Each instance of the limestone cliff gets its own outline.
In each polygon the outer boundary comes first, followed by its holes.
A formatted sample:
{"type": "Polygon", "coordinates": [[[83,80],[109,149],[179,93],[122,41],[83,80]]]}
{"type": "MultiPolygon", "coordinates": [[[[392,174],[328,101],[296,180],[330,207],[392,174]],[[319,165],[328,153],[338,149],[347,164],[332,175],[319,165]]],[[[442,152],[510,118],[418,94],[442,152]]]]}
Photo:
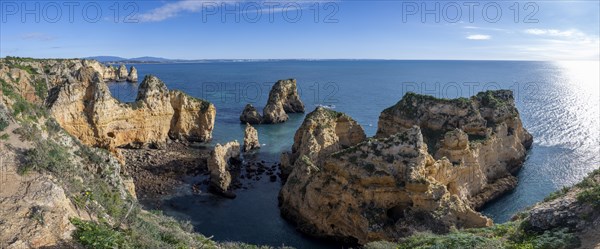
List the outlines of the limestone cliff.
{"type": "Polygon", "coordinates": [[[180,91],[174,90],[169,93],[171,104],[175,112],[171,121],[170,136],[175,139],[185,139],[189,141],[196,141],[200,142],[212,140],[212,132],[214,128],[214,123],[216,115],[216,107],[210,102],[192,97],[180,91]]]}
{"type": "Polygon", "coordinates": [[[177,91],[169,92],[164,83],[154,76],[147,76],[140,85],[136,101],[132,103],[122,103],[112,97],[106,84],[100,79],[100,75],[91,68],[79,68],[76,74],[76,78],[71,78],[64,84],[56,89],[49,99],[50,113],[64,129],[87,144],[111,149],[124,146],[136,147],[145,146],[162,147],[170,135],[174,139],[186,139],[190,141],[206,141],[211,139],[214,125],[215,109],[213,105],[205,101],[193,98],[177,91]]]}
{"type": "Polygon", "coordinates": [[[225,144],[226,145],[217,144],[212,152],[207,165],[210,172],[210,180],[211,186],[216,192],[224,194],[228,192],[231,181],[231,174],[229,173],[229,169],[230,161],[234,161],[239,160],[240,154],[240,145],[237,141],[233,141],[225,144]]]}
{"type": "Polygon", "coordinates": [[[320,163],[322,158],[331,153],[357,144],[366,138],[364,131],[360,125],[350,117],[342,113],[331,110],[319,106],[315,110],[307,115],[303,123],[294,136],[294,143],[291,152],[282,153],[281,164],[281,169],[284,176],[290,174],[299,158],[303,156],[315,163],[320,163]]]}
{"type": "Polygon", "coordinates": [[[296,79],[289,79],[287,80],[279,80],[271,89],[267,103],[263,110],[263,123],[279,123],[287,121],[288,117],[287,113],[304,113],[304,105],[301,101],[297,91],[296,79]]]}
{"type": "Polygon", "coordinates": [[[283,215],[298,224],[299,229],[314,235],[362,243],[379,240],[391,240],[420,231],[446,232],[453,227],[461,228],[490,226],[492,221],[473,210],[514,186],[516,179],[511,173],[518,169],[525,156],[526,149],[531,143],[531,137],[522,126],[510,91],[494,91],[479,94],[471,99],[443,100],[409,93],[396,105],[383,111],[380,118],[377,137],[341,151],[341,143],[331,139],[331,117],[319,120],[320,125],[307,125],[318,121],[309,114],[297,132],[291,153],[282,156],[282,171],[291,172],[280,193],[280,207],[283,215]],[[305,140],[303,134],[311,134],[305,140]]]}
{"type": "Polygon", "coordinates": [[[446,178],[451,184],[450,188],[454,188],[462,198],[468,199],[473,208],[479,208],[486,202],[515,187],[517,180],[512,174],[519,170],[526,155],[526,150],[532,145],[532,136],[523,128],[511,91],[507,90],[480,92],[469,99],[463,98],[449,100],[411,93],[407,93],[405,97],[395,105],[383,111],[380,117],[376,137],[386,137],[408,129],[415,125],[421,128],[430,153],[435,159],[448,158],[454,165],[466,168],[459,173],[454,168],[448,169],[440,168],[431,173],[437,175],[437,178],[446,178]]]}

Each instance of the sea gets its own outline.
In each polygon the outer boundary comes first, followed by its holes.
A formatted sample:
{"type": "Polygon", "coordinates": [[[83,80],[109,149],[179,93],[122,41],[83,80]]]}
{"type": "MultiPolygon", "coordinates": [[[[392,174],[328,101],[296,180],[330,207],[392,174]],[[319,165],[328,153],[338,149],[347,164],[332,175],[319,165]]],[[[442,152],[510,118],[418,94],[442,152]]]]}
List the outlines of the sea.
{"type": "MultiPolygon", "coordinates": [[[[308,113],[320,105],[348,114],[360,123],[369,137],[375,135],[379,116],[382,110],[397,103],[407,91],[443,98],[469,97],[481,91],[499,89],[512,89],[524,127],[534,136],[534,143],[518,176],[519,182],[515,189],[485,206],[482,212],[497,223],[506,222],[515,214],[539,201],[552,192],[578,182],[590,172],[600,167],[600,66],[598,61],[461,61],[391,60],[255,60],[251,61],[211,61],[202,63],[150,64],[135,64],[141,82],[145,75],[155,75],[165,82],[169,89],[179,89],[192,96],[208,100],[216,106],[217,112],[213,140],[205,146],[236,140],[243,141],[244,127],[238,117],[248,102],[261,110],[266,103],[271,86],[278,80],[292,78],[297,80],[299,93],[308,113]]],[[[282,183],[278,180],[272,183],[268,177],[251,183],[246,189],[236,190],[237,198],[228,199],[205,193],[197,194],[189,191],[189,186],[183,186],[178,194],[164,198],[160,209],[166,214],[191,222],[195,230],[217,241],[235,241],[261,245],[280,246],[292,246],[298,248],[341,248],[345,245],[306,236],[297,231],[291,223],[280,217],[277,198],[282,183]]],[[[260,142],[264,146],[253,156],[269,164],[276,164],[282,152],[290,150],[295,132],[302,122],[305,114],[291,114],[287,123],[257,126],[260,142]]],[[[123,102],[135,101],[138,83],[109,83],[112,95],[123,102]]],[[[198,179],[190,176],[189,184],[198,179]]]]}

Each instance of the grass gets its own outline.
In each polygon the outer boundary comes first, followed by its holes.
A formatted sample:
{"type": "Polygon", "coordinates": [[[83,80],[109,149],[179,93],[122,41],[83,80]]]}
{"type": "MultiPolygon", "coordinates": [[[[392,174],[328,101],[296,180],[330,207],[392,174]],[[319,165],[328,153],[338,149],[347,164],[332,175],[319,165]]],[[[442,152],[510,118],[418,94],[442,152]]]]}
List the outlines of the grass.
{"type": "Polygon", "coordinates": [[[24,116],[27,119],[35,120],[36,119],[43,116],[47,116],[46,110],[36,105],[29,102],[18,93],[15,90],[13,86],[9,84],[4,80],[0,79],[1,89],[3,94],[7,97],[15,101],[12,106],[13,111],[12,115],[16,117],[20,115],[24,116]]]}
{"type": "Polygon", "coordinates": [[[579,193],[578,192],[577,199],[578,201],[584,203],[592,204],[595,208],[600,208],[600,185],[590,188],[586,189],[579,193]]]}
{"type": "Polygon", "coordinates": [[[124,248],[131,248],[123,232],[114,229],[105,222],[83,221],[74,217],[70,221],[76,227],[76,231],[73,233],[72,237],[87,248],[103,249],[124,248]]]}
{"type": "Polygon", "coordinates": [[[0,116],[0,132],[5,130],[9,125],[8,121],[4,119],[3,120],[0,116]]]}
{"type": "Polygon", "coordinates": [[[551,201],[560,197],[564,196],[570,189],[570,188],[565,186],[561,189],[550,194],[546,197],[544,199],[545,202],[551,201]]]}
{"type": "Polygon", "coordinates": [[[43,140],[38,142],[34,148],[26,151],[24,157],[25,163],[20,166],[17,172],[22,175],[32,170],[39,171],[48,171],[59,174],[62,174],[70,168],[70,155],[65,148],[49,140],[43,140]]]}
{"type": "Polygon", "coordinates": [[[561,249],[574,248],[579,245],[578,239],[566,229],[558,229],[546,231],[542,233],[529,233],[524,231],[520,222],[507,222],[509,223],[499,224],[486,228],[469,229],[452,232],[444,235],[440,235],[428,233],[418,233],[403,239],[399,243],[383,242],[376,242],[365,245],[365,249],[399,248],[397,249],[438,249],[487,248],[494,249],[498,248],[515,249],[561,249]]]}

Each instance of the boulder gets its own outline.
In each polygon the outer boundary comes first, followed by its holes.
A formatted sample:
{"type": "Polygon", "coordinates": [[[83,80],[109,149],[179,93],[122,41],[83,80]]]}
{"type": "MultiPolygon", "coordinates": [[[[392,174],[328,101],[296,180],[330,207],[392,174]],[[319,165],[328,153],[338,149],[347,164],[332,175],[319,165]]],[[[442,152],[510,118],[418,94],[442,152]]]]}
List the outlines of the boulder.
{"type": "Polygon", "coordinates": [[[252,150],[260,148],[260,142],[259,144],[258,134],[257,130],[248,123],[247,124],[245,130],[244,140],[243,149],[244,152],[248,152],[252,150]]]}
{"type": "Polygon", "coordinates": [[[242,123],[246,123],[254,125],[256,124],[260,124],[262,121],[262,117],[255,107],[251,104],[247,104],[244,109],[241,115],[240,116],[240,120],[242,123]]]}
{"type": "Polygon", "coordinates": [[[267,103],[263,110],[263,123],[281,123],[287,121],[288,117],[287,113],[304,113],[304,105],[300,99],[297,90],[296,79],[289,79],[287,80],[279,80],[271,89],[267,103]]]}

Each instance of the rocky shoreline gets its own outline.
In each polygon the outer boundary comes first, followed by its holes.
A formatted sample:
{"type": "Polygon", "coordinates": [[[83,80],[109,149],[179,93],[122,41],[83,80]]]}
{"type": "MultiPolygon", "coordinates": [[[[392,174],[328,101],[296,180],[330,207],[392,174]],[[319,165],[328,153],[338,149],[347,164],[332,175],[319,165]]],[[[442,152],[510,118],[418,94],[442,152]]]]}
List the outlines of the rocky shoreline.
{"type": "MultiPolygon", "coordinates": [[[[0,198],[10,209],[1,211],[5,214],[16,211],[31,218],[27,222],[10,216],[11,233],[18,233],[18,225],[37,232],[34,243],[10,238],[14,246],[33,247],[52,245],[68,238],[78,222],[70,218],[82,219],[91,224],[110,226],[108,230],[129,232],[139,223],[123,224],[137,204],[144,203],[151,209],[160,208],[160,199],[182,193],[203,194],[209,192],[229,198],[235,197],[236,190],[252,188],[254,183],[266,179],[275,184],[283,183],[279,197],[281,214],[306,234],[362,245],[374,241],[392,241],[423,232],[450,233],[455,229],[491,227],[492,221],[475,210],[515,187],[518,179],[514,176],[519,170],[534,139],[523,126],[511,92],[504,90],[482,92],[470,98],[442,99],[408,93],[395,105],[381,112],[376,137],[368,138],[360,125],[348,115],[323,108],[309,113],[295,135],[291,151],[282,154],[279,161],[266,161],[260,158],[258,131],[249,124],[286,122],[288,113],[305,112],[299,97],[295,80],[281,80],[274,84],[262,116],[249,104],[239,118],[246,126],[243,146],[234,141],[213,147],[204,143],[211,140],[217,110],[212,103],[166,88],[165,84],[154,76],[146,76],[141,83],[135,103],[121,103],[112,97],[105,82],[112,80],[137,80],[137,69],[121,66],[118,70],[89,60],[26,60],[22,62],[1,60],[0,66],[2,122],[11,127],[7,151],[13,161],[25,161],[20,167],[33,167],[32,178],[19,177],[15,179],[37,187],[23,191],[15,187],[12,192],[0,198]],[[50,230],[38,225],[41,217],[60,228],[60,236],[52,235],[50,230]],[[21,137],[32,136],[27,143],[16,143],[15,126],[21,126],[21,137]],[[42,184],[50,187],[53,200],[41,200],[42,184]],[[34,197],[36,205],[20,202],[14,205],[7,203],[34,197]],[[40,90],[32,95],[26,92],[40,90]]],[[[597,192],[599,179],[597,171],[584,182],[557,198],[535,206],[528,214],[526,230],[538,232],[564,227],[598,236],[596,230],[587,228],[599,224],[597,192]]],[[[134,218],[142,217],[143,209],[136,209],[134,218]]],[[[204,247],[204,242],[193,242],[194,248],[204,247]]],[[[177,231],[181,236],[194,237],[188,233],[177,231]]]]}

